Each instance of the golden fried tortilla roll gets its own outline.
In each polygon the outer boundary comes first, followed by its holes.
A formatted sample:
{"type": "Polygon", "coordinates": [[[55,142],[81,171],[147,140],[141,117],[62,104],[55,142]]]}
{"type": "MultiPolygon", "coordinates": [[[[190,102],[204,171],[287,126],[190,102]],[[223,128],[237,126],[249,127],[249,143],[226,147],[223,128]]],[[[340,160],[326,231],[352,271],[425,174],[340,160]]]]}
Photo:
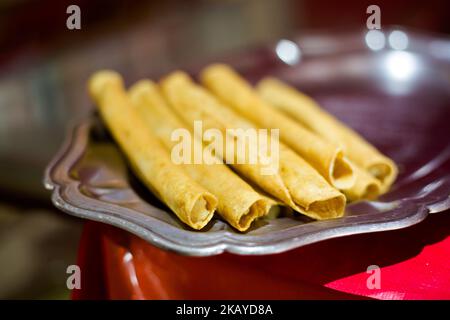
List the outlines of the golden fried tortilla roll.
{"type": "MultiPolygon", "coordinates": [[[[274,174],[266,175],[261,173],[262,164],[238,164],[234,161],[226,161],[238,172],[266,192],[280,200],[295,210],[316,219],[325,219],[343,216],[345,204],[345,196],[329,185],[323,177],[303,159],[287,147],[280,143],[278,156],[279,162],[278,170],[274,174]]],[[[219,129],[226,137],[228,128],[255,128],[252,124],[225,106],[209,92],[192,81],[187,74],[180,72],[175,72],[163,79],[161,85],[163,93],[176,113],[183,119],[188,126],[192,126],[195,121],[201,120],[205,129],[219,129]]],[[[225,160],[229,160],[227,153],[221,153],[225,160]]]]}
{"type": "Polygon", "coordinates": [[[228,66],[219,64],[210,66],[203,70],[201,78],[202,83],[227,105],[231,107],[237,112],[258,126],[264,128],[280,129],[280,139],[306,160],[335,187],[339,189],[348,189],[354,184],[355,180],[352,168],[341,149],[334,144],[329,143],[320,137],[305,128],[297,122],[263,101],[249,83],[228,66]]]}
{"type": "Polygon", "coordinates": [[[88,85],[90,94],[97,105],[103,120],[131,164],[133,169],[143,182],[149,188],[185,223],[195,229],[201,229],[210,221],[217,206],[217,198],[210,193],[192,179],[179,167],[172,163],[169,153],[165,149],[142,121],[130,101],[124,89],[120,75],[112,71],[101,71],[94,74],[90,79],[88,85]]]}
{"type": "MultiPolygon", "coordinates": [[[[226,133],[226,129],[237,128],[252,128],[247,122],[238,117],[230,110],[219,105],[218,101],[199,86],[195,85],[187,74],[183,72],[174,72],[161,81],[161,88],[164,95],[172,108],[191,130],[195,121],[201,121],[204,129],[213,128],[220,130],[228,142],[230,138],[226,133]]],[[[266,167],[259,162],[253,164],[247,163],[237,163],[236,158],[227,159],[227,153],[223,154],[220,150],[215,150],[216,154],[224,160],[231,164],[240,174],[255,182],[261,189],[274,196],[290,206],[296,207],[278,172],[268,175],[262,175],[263,169],[266,167]]]]}
{"type": "Polygon", "coordinates": [[[353,130],[343,124],[331,115],[322,109],[313,99],[276,79],[270,78],[266,78],[259,82],[258,87],[258,91],[264,100],[271,104],[275,107],[289,115],[308,128],[328,141],[341,146],[349,159],[381,182],[382,193],[387,191],[395,179],[398,171],[394,162],[382,154],[353,130]]]}
{"type": "Polygon", "coordinates": [[[366,200],[373,200],[377,198],[381,193],[381,185],[380,181],[376,179],[366,171],[353,164],[353,167],[356,178],[355,184],[349,189],[343,191],[343,192],[349,201],[366,200]]]}
{"type": "MultiPolygon", "coordinates": [[[[181,164],[182,168],[197,182],[218,198],[218,213],[234,227],[240,231],[246,231],[254,220],[267,214],[276,203],[257,192],[248,184],[237,175],[219,159],[214,156],[209,149],[198,148],[203,154],[205,163],[195,165],[191,156],[191,163],[181,164]]],[[[177,130],[187,129],[185,125],[170,108],[155,83],[148,80],[143,80],[130,87],[129,94],[132,102],[144,121],[169,150],[173,150],[179,142],[172,140],[172,134],[177,130]]],[[[197,142],[201,146],[202,142],[190,133],[191,140],[197,142]]]]}

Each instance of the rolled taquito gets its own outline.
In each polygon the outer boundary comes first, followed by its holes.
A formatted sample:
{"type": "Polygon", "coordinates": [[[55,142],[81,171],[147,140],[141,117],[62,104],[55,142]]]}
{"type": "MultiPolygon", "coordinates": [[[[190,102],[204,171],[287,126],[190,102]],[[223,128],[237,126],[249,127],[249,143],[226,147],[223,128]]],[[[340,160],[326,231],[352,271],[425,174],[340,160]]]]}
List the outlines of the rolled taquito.
{"type": "Polygon", "coordinates": [[[95,73],[90,79],[88,85],[89,93],[97,105],[103,120],[113,137],[124,153],[134,171],[144,184],[176,214],[180,220],[195,229],[202,229],[211,219],[217,206],[217,198],[189,177],[181,168],[172,163],[169,153],[143,122],[133,107],[125,90],[120,75],[112,71],[105,70],[95,73]]]}
{"type": "Polygon", "coordinates": [[[362,169],[358,166],[354,164],[353,167],[356,179],[355,184],[350,188],[342,191],[346,197],[348,201],[367,200],[373,200],[377,198],[381,193],[381,185],[380,181],[375,178],[366,171],[362,169]]]}
{"type": "Polygon", "coordinates": [[[236,72],[227,65],[218,64],[207,67],[201,72],[201,82],[205,86],[221,100],[240,114],[258,126],[264,128],[279,128],[281,140],[311,164],[330,184],[339,189],[348,189],[354,184],[355,180],[352,167],[344,156],[343,152],[337,145],[329,143],[297,122],[271,106],[261,99],[251,85],[236,72]]]}
{"type": "MultiPolygon", "coordinates": [[[[203,159],[202,163],[194,164],[194,157],[192,153],[188,163],[179,164],[189,175],[193,179],[218,198],[217,212],[229,223],[239,231],[246,231],[254,220],[267,214],[271,208],[270,204],[277,204],[257,192],[219,159],[208,149],[203,148],[201,141],[190,131],[191,151],[198,151],[203,159]],[[198,143],[200,148],[193,147],[193,143],[198,143]]],[[[168,150],[174,150],[175,146],[180,142],[173,138],[172,134],[179,130],[187,130],[185,125],[167,104],[158,87],[154,82],[147,80],[142,80],[131,87],[129,91],[130,99],[144,121],[152,131],[162,142],[168,150]]]]}
{"type": "MultiPolygon", "coordinates": [[[[262,174],[262,163],[236,163],[235,159],[228,159],[228,154],[222,151],[221,156],[229,164],[238,172],[263,190],[286,204],[295,210],[315,219],[323,219],[339,217],[343,215],[345,204],[345,196],[328,184],[322,176],[301,157],[280,142],[278,153],[278,170],[272,174],[262,174]]],[[[224,105],[204,88],[193,82],[188,75],[182,72],[174,72],[161,81],[162,91],[170,105],[186,124],[192,127],[195,121],[201,121],[205,129],[211,128],[220,130],[224,135],[228,137],[228,129],[236,128],[255,129],[254,125],[224,105]]]]}
{"type": "Polygon", "coordinates": [[[274,78],[266,78],[259,82],[258,86],[258,91],[262,98],[266,101],[287,114],[305,126],[325,139],[342,147],[345,153],[351,161],[381,182],[381,192],[387,191],[396,178],[398,170],[394,162],[379,151],[356,132],[342,123],[324,110],[311,98],[286,84],[274,78]]]}

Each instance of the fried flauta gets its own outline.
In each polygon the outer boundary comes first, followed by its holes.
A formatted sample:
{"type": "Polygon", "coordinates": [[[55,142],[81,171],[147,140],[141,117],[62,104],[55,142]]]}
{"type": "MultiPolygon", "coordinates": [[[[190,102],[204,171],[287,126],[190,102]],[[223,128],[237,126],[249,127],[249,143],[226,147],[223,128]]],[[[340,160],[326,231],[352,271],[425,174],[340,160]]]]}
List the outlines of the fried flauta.
{"type": "Polygon", "coordinates": [[[381,193],[381,185],[380,181],[375,178],[366,171],[360,168],[356,165],[353,165],[353,167],[356,178],[355,184],[350,188],[342,191],[345,195],[349,201],[366,200],[373,200],[377,198],[381,193]]]}
{"type": "MultiPolygon", "coordinates": [[[[200,140],[189,131],[191,144],[198,143],[201,148],[191,148],[200,152],[204,162],[194,165],[194,157],[192,153],[189,163],[181,163],[180,166],[187,172],[189,176],[218,198],[217,212],[229,223],[239,231],[246,231],[254,220],[267,214],[275,202],[257,192],[228,167],[208,149],[204,149],[200,140]]],[[[179,141],[172,139],[172,135],[178,130],[187,130],[186,126],[170,108],[165,100],[156,84],[148,80],[142,80],[130,88],[129,95],[134,106],[146,124],[163,143],[168,150],[174,150],[179,141]]]]}
{"type": "MultiPolygon", "coordinates": [[[[279,169],[269,174],[263,174],[262,170],[267,164],[258,163],[238,163],[233,159],[229,159],[228,153],[219,151],[220,156],[240,174],[269,194],[280,200],[295,210],[316,219],[323,219],[339,217],[343,215],[345,204],[345,196],[329,185],[323,177],[303,159],[287,147],[280,143],[277,157],[279,164],[268,163],[279,169]]],[[[211,128],[220,130],[224,136],[228,136],[228,129],[234,128],[255,129],[254,125],[224,105],[204,88],[194,83],[186,73],[176,71],[161,81],[162,92],[172,108],[187,125],[192,127],[195,121],[201,121],[205,129],[211,128]]],[[[244,153],[249,153],[250,145],[245,145],[244,153]]]]}
{"type": "Polygon", "coordinates": [[[285,84],[278,80],[271,78],[265,78],[258,85],[258,91],[262,98],[266,101],[295,119],[302,124],[328,141],[342,147],[345,153],[351,161],[381,182],[381,192],[387,191],[395,179],[398,171],[394,162],[390,159],[382,154],[356,132],[342,123],[324,110],[310,97],[285,84]]]}
{"type": "Polygon", "coordinates": [[[231,68],[225,65],[218,64],[210,66],[203,70],[201,77],[201,82],[205,86],[229,107],[261,128],[266,128],[279,129],[281,140],[311,164],[330,184],[339,189],[348,189],[354,184],[355,180],[352,167],[339,147],[326,141],[297,122],[265,102],[257,93],[250,84],[231,68]]]}
{"type": "Polygon", "coordinates": [[[120,75],[112,71],[101,71],[96,73],[90,78],[88,86],[90,94],[97,105],[104,122],[130,163],[134,171],[144,184],[158,197],[185,223],[195,229],[201,229],[210,221],[217,206],[217,198],[191,178],[179,167],[172,163],[169,153],[143,122],[133,107],[125,90],[120,75]]]}

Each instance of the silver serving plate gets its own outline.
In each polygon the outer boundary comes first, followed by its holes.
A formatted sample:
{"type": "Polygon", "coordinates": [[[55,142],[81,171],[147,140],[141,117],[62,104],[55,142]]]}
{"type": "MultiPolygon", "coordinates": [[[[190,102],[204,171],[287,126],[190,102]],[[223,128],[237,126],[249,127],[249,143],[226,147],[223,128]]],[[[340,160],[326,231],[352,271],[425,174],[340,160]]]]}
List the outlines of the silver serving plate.
{"type": "MultiPolygon", "coordinates": [[[[78,122],[68,136],[63,147],[46,169],[44,182],[47,189],[52,190],[52,200],[56,207],[71,215],[110,224],[128,231],[159,247],[188,255],[203,256],[219,254],[225,251],[238,254],[270,254],[282,252],[323,240],[348,235],[404,228],[424,220],[428,214],[450,209],[450,41],[408,32],[404,34],[408,37],[408,51],[385,49],[373,52],[363,33],[335,36],[316,35],[300,36],[287,46],[283,41],[218,59],[236,67],[252,82],[266,75],[273,75],[286,80],[312,95],[329,111],[358,131],[381,150],[394,159],[400,168],[400,175],[392,190],[377,201],[365,201],[348,205],[345,216],[339,219],[316,221],[300,216],[257,221],[247,233],[240,233],[218,218],[213,219],[203,231],[194,231],[183,224],[133,176],[119,150],[108,135],[101,122],[95,114],[78,122]]],[[[194,75],[199,67],[190,69],[194,75]]]]}

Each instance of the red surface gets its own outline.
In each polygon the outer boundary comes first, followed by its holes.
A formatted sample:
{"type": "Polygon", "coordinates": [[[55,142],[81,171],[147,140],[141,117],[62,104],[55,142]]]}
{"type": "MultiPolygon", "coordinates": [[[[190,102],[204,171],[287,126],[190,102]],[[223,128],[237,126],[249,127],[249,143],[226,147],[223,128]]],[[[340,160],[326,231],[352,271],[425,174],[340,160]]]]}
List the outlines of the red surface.
{"type": "Polygon", "coordinates": [[[78,262],[82,271],[82,289],[73,291],[73,299],[318,299],[358,299],[368,297],[383,299],[450,299],[450,211],[429,216],[424,222],[407,229],[353,236],[329,240],[277,255],[261,256],[241,256],[226,254],[210,257],[188,257],[161,250],[123,230],[95,222],[86,222],[80,245],[78,262]],[[370,275],[366,271],[369,265],[379,265],[381,274],[381,289],[369,289],[366,283],[370,275]]]}

